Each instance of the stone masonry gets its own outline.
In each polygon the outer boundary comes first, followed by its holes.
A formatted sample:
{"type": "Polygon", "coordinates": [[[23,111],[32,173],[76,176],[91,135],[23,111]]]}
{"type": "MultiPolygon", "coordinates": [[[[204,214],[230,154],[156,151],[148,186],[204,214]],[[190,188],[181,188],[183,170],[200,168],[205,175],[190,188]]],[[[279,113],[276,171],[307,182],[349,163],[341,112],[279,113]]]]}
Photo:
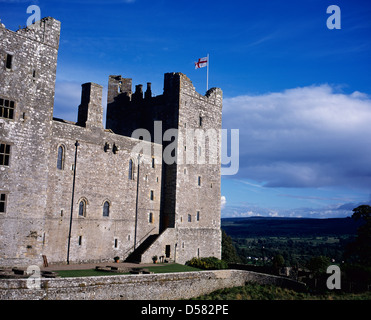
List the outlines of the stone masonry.
{"type": "Polygon", "coordinates": [[[305,284],[283,277],[240,270],[213,270],[209,271],[187,272],[158,274],[103,276],[69,278],[41,279],[38,288],[31,289],[27,287],[27,279],[0,279],[0,300],[167,300],[188,299],[210,293],[216,290],[233,287],[243,286],[247,283],[254,283],[280,286],[295,290],[305,290],[305,284]]]}
{"type": "Polygon", "coordinates": [[[103,127],[102,86],[94,83],[82,84],[81,103],[78,107],[76,122],[53,118],[54,97],[60,30],[60,22],[48,16],[26,28],[14,32],[0,25],[0,266],[4,267],[37,265],[42,266],[45,256],[49,263],[75,263],[109,261],[115,256],[137,262],[151,262],[154,255],[182,264],[193,257],[221,256],[220,205],[220,138],[222,103],[222,90],[213,87],[204,95],[197,93],[190,80],[183,73],[165,73],[163,95],[152,96],[150,82],[143,93],[143,85],[137,85],[133,93],[131,80],[115,75],[109,77],[106,127],[103,127]],[[135,136],[136,129],[146,130],[150,136],[135,136]],[[197,161],[189,161],[192,150],[197,161]],[[189,132],[198,132],[202,135],[191,136],[189,132]],[[175,160],[169,163],[168,157],[175,160]]]}

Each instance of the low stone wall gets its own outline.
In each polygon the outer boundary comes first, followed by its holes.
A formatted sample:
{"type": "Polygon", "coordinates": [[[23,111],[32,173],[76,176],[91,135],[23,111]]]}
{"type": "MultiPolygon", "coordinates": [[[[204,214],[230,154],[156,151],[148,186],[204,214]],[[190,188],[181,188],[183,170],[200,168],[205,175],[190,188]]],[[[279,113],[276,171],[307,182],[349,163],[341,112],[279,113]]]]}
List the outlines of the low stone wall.
{"type": "Polygon", "coordinates": [[[305,285],[288,279],[265,274],[261,274],[249,271],[237,270],[216,270],[214,271],[186,272],[161,274],[104,276],[73,278],[41,279],[39,289],[29,289],[27,286],[27,279],[0,279],[0,300],[117,300],[168,300],[187,299],[209,293],[218,289],[230,287],[242,286],[247,282],[256,282],[264,284],[276,284],[282,286],[299,289],[305,285]]]}

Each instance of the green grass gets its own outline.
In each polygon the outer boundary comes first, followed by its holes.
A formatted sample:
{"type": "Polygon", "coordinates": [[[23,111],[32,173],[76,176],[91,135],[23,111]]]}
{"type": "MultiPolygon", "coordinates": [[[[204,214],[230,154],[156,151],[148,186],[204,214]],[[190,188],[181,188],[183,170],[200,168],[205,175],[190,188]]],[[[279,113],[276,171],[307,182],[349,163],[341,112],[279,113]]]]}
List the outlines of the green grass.
{"type": "Polygon", "coordinates": [[[152,272],[157,273],[163,273],[182,272],[197,271],[201,271],[201,269],[196,268],[189,266],[178,264],[170,264],[166,265],[160,266],[147,267],[145,268],[152,272]]]}
{"type": "Polygon", "coordinates": [[[99,276],[109,276],[116,275],[129,274],[127,273],[116,273],[108,272],[98,271],[94,269],[88,269],[84,270],[62,270],[54,271],[58,273],[60,277],[64,278],[69,277],[80,277],[99,276]]]}
{"type": "Polygon", "coordinates": [[[296,291],[271,285],[262,285],[251,283],[241,287],[227,288],[215,291],[209,294],[194,298],[194,300],[371,300],[371,292],[357,293],[347,293],[336,291],[331,291],[321,294],[312,294],[308,292],[296,292],[296,291]]]}
{"type": "MultiPolygon", "coordinates": [[[[86,270],[65,270],[55,271],[62,277],[78,277],[101,276],[106,276],[121,275],[125,274],[127,275],[131,273],[116,273],[110,272],[98,271],[94,269],[88,269],[86,270]]],[[[147,267],[143,267],[151,272],[158,273],[186,272],[193,271],[200,271],[200,269],[184,265],[178,264],[169,264],[165,265],[153,266],[147,267]]]]}

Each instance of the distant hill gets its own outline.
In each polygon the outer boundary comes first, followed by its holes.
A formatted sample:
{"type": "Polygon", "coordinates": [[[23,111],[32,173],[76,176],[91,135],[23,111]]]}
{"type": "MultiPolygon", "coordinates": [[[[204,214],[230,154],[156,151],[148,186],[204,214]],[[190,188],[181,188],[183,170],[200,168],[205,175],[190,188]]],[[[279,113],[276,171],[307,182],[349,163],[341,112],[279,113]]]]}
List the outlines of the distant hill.
{"type": "Polygon", "coordinates": [[[317,219],[305,218],[251,217],[246,218],[222,218],[221,223],[221,227],[227,234],[233,238],[266,237],[292,237],[315,236],[330,236],[355,235],[359,226],[360,226],[362,222],[356,221],[349,217],[345,218],[317,219]]]}

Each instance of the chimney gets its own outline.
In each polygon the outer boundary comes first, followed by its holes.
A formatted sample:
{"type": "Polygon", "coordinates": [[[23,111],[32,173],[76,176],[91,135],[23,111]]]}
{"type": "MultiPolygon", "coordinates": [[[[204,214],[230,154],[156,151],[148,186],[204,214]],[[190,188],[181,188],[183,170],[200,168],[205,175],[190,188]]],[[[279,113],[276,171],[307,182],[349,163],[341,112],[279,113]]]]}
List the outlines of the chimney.
{"type": "Polygon", "coordinates": [[[135,92],[132,96],[132,100],[136,102],[138,102],[142,100],[143,100],[143,85],[141,84],[135,86],[135,92]]]}
{"type": "Polygon", "coordinates": [[[145,93],[145,99],[148,99],[152,97],[151,84],[149,81],[147,84],[147,89],[145,93]]]}
{"type": "Polygon", "coordinates": [[[102,95],[102,91],[103,87],[97,84],[93,83],[86,83],[82,85],[81,103],[78,110],[78,118],[77,125],[88,128],[103,128],[103,118],[102,95]]]}

